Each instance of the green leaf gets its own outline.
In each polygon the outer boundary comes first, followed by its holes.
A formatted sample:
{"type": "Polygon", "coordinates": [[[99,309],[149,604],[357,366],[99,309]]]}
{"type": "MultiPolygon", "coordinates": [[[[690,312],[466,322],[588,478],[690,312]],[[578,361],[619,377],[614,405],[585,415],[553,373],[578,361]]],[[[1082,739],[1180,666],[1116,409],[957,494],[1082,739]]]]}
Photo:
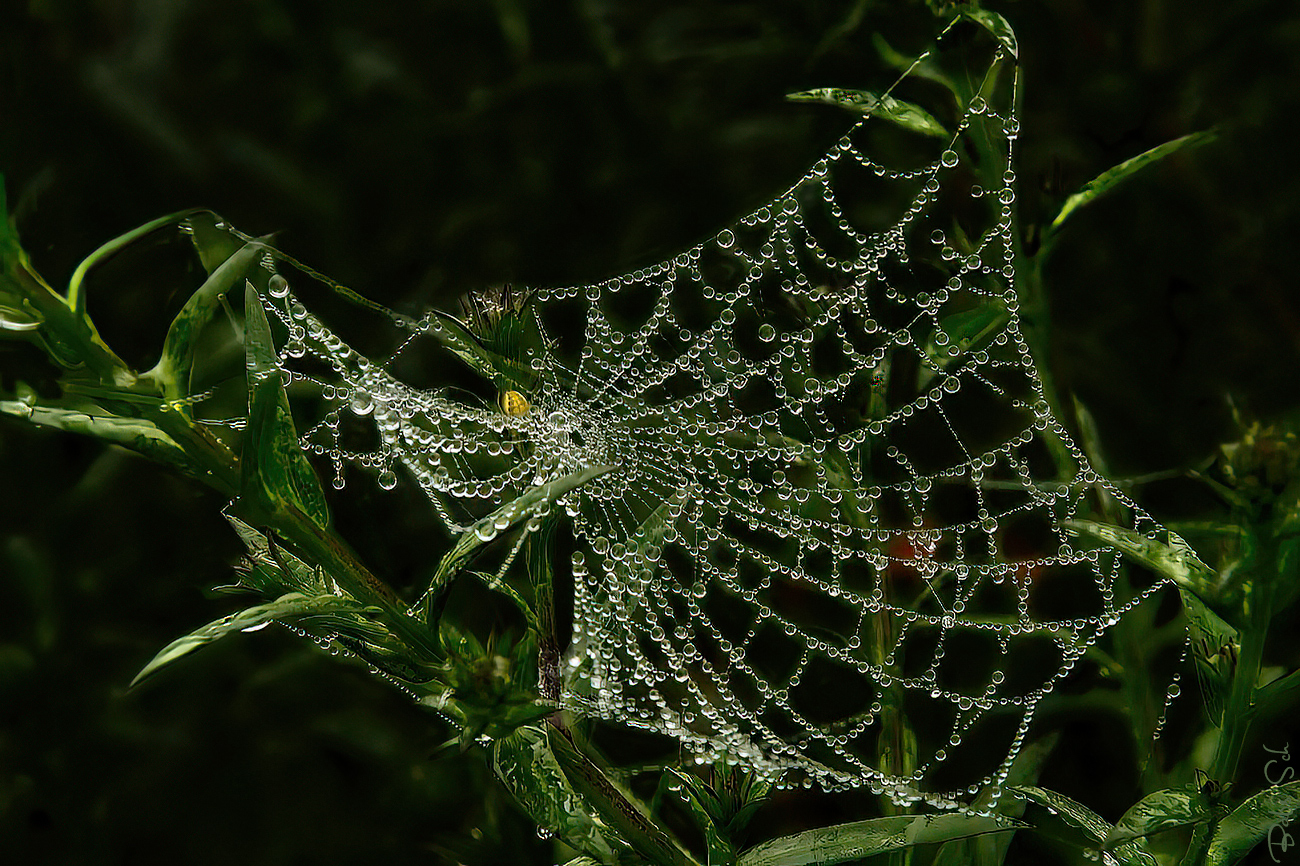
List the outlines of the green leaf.
{"type": "Polygon", "coordinates": [[[351,600],[331,595],[309,596],[298,593],[289,593],[269,603],[255,606],[217,620],[171,643],[155,656],[132,681],[133,686],[187,655],[231,634],[259,630],[275,621],[288,622],[305,617],[336,612],[355,612],[358,606],[351,600]]]}
{"type": "Polygon", "coordinates": [[[1217,138],[1217,131],[1207,130],[1187,135],[1160,145],[1108,169],[1084,185],[1079,191],[1068,198],[1048,228],[1044,241],[1045,246],[1049,239],[1072,214],[1080,208],[1086,206],[1120,185],[1143,169],[1170,155],[1186,148],[1207,143],[1217,138]]]}
{"type": "Polygon", "coordinates": [[[241,576],[241,583],[251,589],[267,594],[295,591],[312,594],[330,591],[321,570],[312,567],[284,547],[273,544],[268,536],[233,515],[225,514],[227,519],[245,544],[248,553],[241,576]]]}
{"type": "Polygon", "coordinates": [[[739,866],[825,866],[853,861],[885,852],[991,833],[1007,832],[1029,826],[1022,822],[1002,816],[980,816],[971,814],[952,813],[939,815],[908,815],[873,819],[811,830],[765,842],[745,851],[737,862],[739,866]]]}
{"type": "Polygon", "coordinates": [[[460,536],[454,546],[443,558],[422,599],[426,606],[427,622],[434,622],[454,576],[485,546],[526,519],[548,512],[555,502],[580,485],[614,470],[617,466],[610,465],[585,468],[549,483],[531,488],[518,497],[477,522],[460,536]]]}
{"type": "Polygon", "coordinates": [[[982,9],[968,9],[961,13],[962,17],[972,21],[983,27],[997,39],[1008,52],[1012,58],[1018,59],[1018,43],[1014,32],[1009,23],[998,13],[982,9]]]}
{"type": "Polygon", "coordinates": [[[548,742],[556,759],[573,788],[583,796],[605,825],[613,829],[636,850],[639,855],[661,866],[697,866],[676,841],[648,819],[644,811],[629,794],[621,790],[584,754],[569,741],[564,734],[552,726],[546,726],[548,742]]]}
{"type": "Polygon", "coordinates": [[[188,396],[195,349],[200,333],[219,307],[220,299],[244,280],[266,249],[260,241],[246,244],[216,268],[202,285],[187,301],[168,329],[161,355],[156,366],[144,376],[157,382],[166,397],[173,400],[188,396]]]}
{"type": "Polygon", "coordinates": [[[1144,565],[1199,594],[1214,596],[1218,574],[1215,569],[1204,563],[1184,540],[1173,531],[1166,531],[1167,543],[1156,540],[1135,531],[1108,524],[1085,520],[1065,520],[1060,524],[1066,532],[1076,537],[1091,538],[1132,557],[1144,565]]]}
{"type": "Polygon", "coordinates": [[[251,282],[246,282],[245,315],[249,402],[249,423],[245,433],[241,460],[243,496],[249,496],[276,511],[292,508],[302,512],[321,528],[329,527],[329,515],[320,481],[301,449],[277,361],[276,350],[261,299],[251,282]]]}
{"type": "Polygon", "coordinates": [[[1275,718],[1288,711],[1295,710],[1300,703],[1300,669],[1264,685],[1255,691],[1254,702],[1261,718],[1275,718]]]}
{"type": "Polygon", "coordinates": [[[464,325],[452,316],[436,311],[429,323],[429,331],[452,352],[468,364],[471,368],[491,381],[499,389],[504,391],[514,387],[527,389],[536,379],[536,374],[523,364],[486,349],[464,325]]]}
{"type": "Polygon", "coordinates": [[[1129,841],[1171,829],[1210,820],[1214,816],[1208,802],[1195,784],[1153,792],[1142,799],[1128,810],[1108,833],[1105,842],[1105,847],[1115,847],[1129,841]]]}
{"type": "Polygon", "coordinates": [[[1083,832],[1089,840],[1102,845],[1113,826],[1087,807],[1058,792],[1033,786],[1016,786],[1012,789],[1023,795],[1031,801],[1039,804],[1060,817],[1068,824],[1083,832]]]}
{"type": "Polygon", "coordinates": [[[726,822],[725,808],[716,795],[700,779],[671,767],[660,782],[677,793],[704,836],[710,864],[733,863],[735,855],[734,847],[722,828],[726,822]]]}
{"type": "Polygon", "coordinates": [[[528,816],[540,826],[555,833],[568,845],[605,863],[615,862],[615,852],[627,852],[627,846],[618,836],[592,818],[590,807],[572,787],[547,743],[546,733],[538,727],[521,727],[512,734],[495,742],[492,751],[492,766],[496,775],[528,816]]]}
{"type": "Polygon", "coordinates": [[[210,274],[244,246],[244,241],[228,229],[221,217],[209,210],[193,214],[187,221],[191,234],[194,247],[206,272],[210,274]]]}
{"type": "MultiPolygon", "coordinates": [[[[940,848],[931,866],[966,866],[971,863],[990,864],[1002,864],[1013,839],[1012,834],[997,834],[950,841],[940,848]]],[[[1055,732],[1042,738],[1029,742],[1015,758],[1008,773],[1005,786],[1028,785],[1036,781],[1044,764],[1060,740],[1060,732],[1055,732]]],[[[1026,808],[1026,801],[1016,797],[1002,797],[995,811],[1010,818],[1020,819],[1026,808]]],[[[972,808],[987,809],[998,789],[988,785],[972,802],[972,808]]]]}
{"type": "Polygon", "coordinates": [[[1259,792],[1237,808],[1221,821],[1209,846],[1205,861],[1206,866],[1223,866],[1236,862],[1261,841],[1268,839],[1271,854],[1275,845],[1281,850],[1294,845],[1283,826],[1300,815],[1300,780],[1282,785],[1271,787],[1259,792]],[[1284,837],[1290,843],[1286,846],[1281,845],[1284,837]]]}
{"type": "Polygon", "coordinates": [[[99,247],[78,265],[69,282],[66,303],[78,316],[84,316],[85,312],[84,282],[89,271],[136,241],[166,226],[176,224],[194,214],[202,212],[202,209],[189,209],[155,219],[109,241],[99,247]]]}
{"type": "Polygon", "coordinates": [[[816,102],[838,106],[859,114],[880,117],[914,132],[933,137],[948,139],[951,135],[938,120],[917,105],[897,99],[888,94],[878,94],[873,92],[835,88],[821,88],[787,94],[786,100],[816,102]]]}
{"type": "Polygon", "coordinates": [[[1225,705],[1237,667],[1237,656],[1240,646],[1238,631],[1212,611],[1196,594],[1180,587],[1180,594],[1189,623],[1191,647],[1203,699],[1209,719],[1216,727],[1221,724],[1225,705]]]}
{"type": "MultiPolygon", "coordinates": [[[[1068,825],[1082,832],[1090,846],[1101,849],[1112,829],[1112,825],[1087,807],[1058,792],[1033,786],[1015,786],[1011,788],[1059,817],[1068,825]]],[[[1129,841],[1110,850],[1111,855],[1123,863],[1135,866],[1155,866],[1156,860],[1138,841],[1129,841]]]]}

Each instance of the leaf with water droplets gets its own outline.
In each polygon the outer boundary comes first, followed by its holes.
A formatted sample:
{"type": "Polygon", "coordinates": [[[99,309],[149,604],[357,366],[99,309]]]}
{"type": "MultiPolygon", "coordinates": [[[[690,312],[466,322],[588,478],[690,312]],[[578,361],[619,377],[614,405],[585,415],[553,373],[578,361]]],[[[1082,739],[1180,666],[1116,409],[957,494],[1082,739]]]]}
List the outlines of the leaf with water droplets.
{"type": "Polygon", "coordinates": [[[924,135],[942,138],[951,138],[950,134],[939,121],[919,106],[896,98],[888,94],[879,94],[869,91],[853,90],[837,88],[821,88],[788,94],[785,98],[790,101],[816,102],[838,106],[863,115],[880,117],[912,131],[924,135]]]}
{"type": "Polygon", "coordinates": [[[1189,623],[1191,647],[1201,692],[1208,716],[1217,726],[1222,718],[1226,701],[1230,695],[1240,643],[1238,631],[1215,613],[1193,592],[1181,587],[1179,591],[1189,623]]]}
{"type": "Polygon", "coordinates": [[[1094,539],[1129,556],[1160,574],[1199,594],[1214,595],[1218,576],[1217,571],[1202,561],[1186,541],[1172,531],[1167,531],[1167,543],[1154,539],[1133,530],[1089,520],[1064,520],[1061,527],[1070,535],[1094,539]]]}
{"type": "MultiPolygon", "coordinates": [[[[1052,814],[1062,819],[1064,823],[1082,832],[1086,839],[1086,843],[1100,848],[1105,845],[1108,835],[1114,830],[1111,824],[1084,805],[1056,791],[1025,785],[1010,788],[1043,807],[1052,814]]],[[[1140,840],[1124,842],[1110,850],[1110,855],[1120,862],[1134,866],[1155,866],[1155,858],[1147,851],[1140,840]]]]}
{"type": "Polygon", "coordinates": [[[1108,833],[1105,842],[1105,847],[1112,848],[1129,841],[1171,829],[1210,820],[1213,816],[1206,799],[1195,784],[1153,792],[1144,797],[1127,811],[1108,833]]]}
{"type": "Polygon", "coordinates": [[[288,593],[272,602],[251,607],[217,620],[174,641],[158,653],[133,679],[131,686],[136,685],[165,667],[215,641],[234,633],[256,631],[276,621],[289,622],[308,616],[335,613],[354,613],[359,607],[353,600],[331,595],[310,596],[299,593],[288,593]]]}
{"type": "Polygon", "coordinates": [[[548,745],[545,731],[536,727],[520,727],[511,735],[495,741],[492,750],[492,764],[495,774],[530,818],[540,826],[555,833],[569,846],[598,858],[603,863],[616,862],[618,854],[630,853],[628,847],[615,833],[599,824],[590,816],[591,808],[572,787],[548,745]]]}
{"type": "Polygon", "coordinates": [[[959,813],[937,815],[907,815],[873,819],[811,830],[765,842],[744,852],[737,862],[739,866],[825,866],[853,861],[885,852],[900,850],[923,844],[933,844],[991,833],[1007,832],[1027,827],[1023,822],[997,815],[983,816],[959,813]]]}
{"type": "Polygon", "coordinates": [[[320,481],[301,449],[284,387],[275,346],[260,296],[252,283],[246,283],[245,314],[249,404],[249,422],[244,436],[241,460],[241,499],[250,498],[276,511],[291,507],[301,511],[322,528],[329,526],[329,515],[320,481]]]}
{"type": "Polygon", "coordinates": [[[734,847],[722,828],[726,825],[723,805],[715,794],[699,779],[675,768],[670,768],[661,779],[661,791],[665,789],[676,791],[679,795],[678,800],[686,807],[705,839],[709,863],[729,863],[734,861],[735,855],[734,847]]]}
{"type": "Polygon", "coordinates": [[[641,806],[631,796],[614,785],[605,774],[562,733],[552,726],[546,726],[547,742],[555,758],[572,787],[583,796],[606,825],[616,832],[643,857],[661,866],[696,866],[695,861],[661,828],[648,820],[641,806]]]}
{"type": "Polygon", "coordinates": [[[1220,822],[1206,854],[1205,866],[1223,866],[1236,862],[1260,842],[1268,838],[1270,842],[1270,855],[1275,843],[1280,850],[1294,843],[1283,827],[1300,815],[1300,780],[1264,789],[1234,810],[1220,822]],[[1283,843],[1280,836],[1275,842],[1272,837],[1275,830],[1280,830],[1288,844],[1283,843]]]}
{"type": "Polygon", "coordinates": [[[1014,58],[1018,58],[1018,44],[1014,31],[1004,17],[993,11],[982,9],[966,9],[961,13],[963,17],[976,23],[983,27],[997,39],[1010,54],[1014,58]]]}
{"type": "Polygon", "coordinates": [[[539,510],[551,505],[579,486],[616,469],[615,465],[585,468],[546,484],[530,488],[520,496],[480,520],[461,534],[453,548],[444,556],[422,599],[426,608],[426,621],[434,623],[455,574],[483,548],[501,534],[507,532],[520,522],[537,514],[539,510]]]}

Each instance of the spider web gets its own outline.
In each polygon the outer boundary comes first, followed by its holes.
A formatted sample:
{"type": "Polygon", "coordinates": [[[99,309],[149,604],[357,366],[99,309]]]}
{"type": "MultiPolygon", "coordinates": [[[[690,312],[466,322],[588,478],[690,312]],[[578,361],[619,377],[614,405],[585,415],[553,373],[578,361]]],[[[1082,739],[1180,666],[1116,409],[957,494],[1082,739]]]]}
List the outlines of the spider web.
{"type": "MultiPolygon", "coordinates": [[[[877,117],[864,117],[788,190],[707,240],[665,261],[595,285],[534,289],[523,307],[498,294],[498,318],[526,311],[544,339],[496,384],[514,392],[512,411],[404,383],[396,373],[421,338],[451,339],[448,317],[395,318],[406,342],[382,364],[355,352],[309,311],[281,276],[272,277],[264,302],[289,330],[280,363],[292,382],[316,388],[324,408],[303,445],[333,461],[340,487],[345,463],[366,466],[390,490],[405,466],[451,532],[503,537],[501,580],[528,532],[482,520],[530,490],[595,467],[613,467],[558,500],[573,524],[574,634],[562,663],[562,703],[575,711],[669,734],[703,760],[730,760],[787,783],[801,778],[828,788],[868,785],[875,791],[950,807],[1004,780],[1041,702],[1120,615],[1161,588],[1120,582],[1117,553],[1081,547],[1061,526],[1110,495],[1126,505],[1134,529],[1152,535],[1160,528],[1096,473],[1053,414],[1021,326],[1016,288],[1015,47],[967,23],[950,29],[879,102],[887,109],[909,84],[943,85],[948,104],[928,119],[952,132],[925,136],[877,117]],[[360,418],[372,423],[378,439],[362,447],[350,446],[346,428],[360,418]]],[[[267,267],[286,262],[308,281],[334,283],[280,253],[269,253],[267,267]]],[[[545,501],[528,513],[528,529],[547,518],[545,501]]]]}

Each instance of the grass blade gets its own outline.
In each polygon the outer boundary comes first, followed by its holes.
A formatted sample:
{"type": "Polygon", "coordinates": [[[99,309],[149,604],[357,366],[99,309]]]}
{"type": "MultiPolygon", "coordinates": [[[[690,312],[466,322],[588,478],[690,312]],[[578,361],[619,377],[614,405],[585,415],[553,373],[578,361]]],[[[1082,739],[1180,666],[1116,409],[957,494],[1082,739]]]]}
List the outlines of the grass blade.
{"type": "Polygon", "coordinates": [[[455,574],[483,548],[505,532],[550,506],[569,492],[587,482],[614,470],[617,466],[597,466],[584,469],[543,485],[531,488],[523,494],[480,520],[462,534],[453,547],[443,558],[422,599],[425,605],[427,621],[434,622],[438,611],[455,574]]]}
{"type": "Polygon", "coordinates": [[[301,449],[277,361],[277,354],[261,298],[251,283],[246,282],[245,315],[249,402],[249,419],[241,456],[243,498],[249,497],[276,512],[290,507],[304,513],[320,528],[329,526],[329,513],[319,478],[301,449]]]}
{"type": "Polygon", "coordinates": [[[306,616],[331,613],[355,612],[358,606],[355,601],[331,595],[309,596],[298,593],[289,593],[270,603],[254,606],[219,619],[174,641],[158,653],[136,676],[131,683],[132,687],[182,658],[230,634],[258,630],[275,621],[285,622],[306,616]]]}
{"type": "Polygon", "coordinates": [[[1200,559],[1190,545],[1174,532],[1167,531],[1167,542],[1158,541],[1135,531],[1099,522],[1084,520],[1062,520],[1062,528],[1072,536],[1091,538],[1132,557],[1142,564],[1171,579],[1181,587],[1185,587],[1200,595],[1214,596],[1218,572],[1200,559]]]}
{"type": "Polygon", "coordinates": [[[1044,246],[1074,212],[1091,203],[1123,183],[1141,170],[1179,151],[1215,140],[1217,133],[1214,129],[1189,134],[1160,145],[1108,169],[1084,185],[1079,191],[1068,198],[1048,228],[1044,240],[1044,246]]]}
{"type": "Polygon", "coordinates": [[[878,94],[873,92],[835,88],[821,88],[787,94],[786,100],[798,102],[815,102],[839,106],[856,113],[883,118],[913,132],[944,139],[951,138],[951,134],[930,114],[915,104],[897,99],[888,94],[878,94]]]}
{"type": "Polygon", "coordinates": [[[991,833],[1007,832],[1028,826],[1022,822],[1006,817],[951,813],[939,815],[909,815],[881,818],[811,830],[765,842],[745,851],[737,862],[738,866],[827,866],[854,861],[877,854],[908,848],[920,844],[934,844],[991,833]]]}
{"type": "Polygon", "coordinates": [[[187,301],[168,329],[160,359],[155,367],[144,376],[156,381],[168,399],[176,400],[188,396],[190,375],[194,360],[194,353],[201,331],[219,307],[220,298],[234,289],[247,275],[265,248],[261,243],[247,243],[215,269],[204,283],[187,301]]]}
{"type": "Polygon", "coordinates": [[[89,271],[136,241],[166,226],[176,224],[194,214],[201,213],[204,209],[189,209],[161,217],[150,221],[103,244],[83,260],[74,271],[69,283],[66,302],[71,309],[79,316],[85,314],[85,299],[84,282],[89,271]]]}
{"type": "Polygon", "coordinates": [[[521,727],[510,735],[494,742],[492,753],[492,764],[495,774],[532,820],[542,827],[554,832],[569,846],[598,858],[603,863],[616,862],[615,849],[622,853],[627,851],[626,843],[596,822],[589,814],[590,809],[568,781],[548,744],[545,732],[537,727],[521,727]]]}

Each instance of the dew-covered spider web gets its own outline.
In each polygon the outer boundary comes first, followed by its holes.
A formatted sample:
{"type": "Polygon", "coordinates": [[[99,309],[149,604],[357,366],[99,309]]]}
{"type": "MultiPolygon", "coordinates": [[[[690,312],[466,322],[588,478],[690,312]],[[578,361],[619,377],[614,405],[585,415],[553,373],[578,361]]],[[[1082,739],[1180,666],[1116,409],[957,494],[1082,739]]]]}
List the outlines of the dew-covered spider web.
{"type": "Polygon", "coordinates": [[[573,634],[561,663],[561,703],[574,711],[671,735],[700,759],[726,759],[787,782],[801,778],[829,788],[864,785],[893,796],[951,806],[1004,779],[1041,702],[1122,613],[1161,588],[1120,581],[1118,554],[1081,545],[1062,522],[1095,513],[1099,497],[1116,497],[1144,535],[1160,528],[1096,473],[1051,410],[1022,325],[1017,290],[1015,44],[968,22],[953,27],[880,100],[880,110],[850,128],[789,190],[680,255],[599,284],[495,294],[475,302],[478,325],[523,321],[539,341],[490,340],[443,314],[394,320],[407,339],[388,359],[372,361],[350,348],[300,301],[299,284],[330,282],[278,252],[267,258],[291,277],[272,277],[264,304],[288,329],[281,365],[297,388],[315,388],[323,408],[302,442],[337,468],[359,464],[390,489],[404,476],[418,484],[449,531],[500,544],[503,578],[528,529],[565,515],[573,536],[573,634]],[[446,345],[487,372],[501,402],[408,384],[399,375],[423,340],[446,345]],[[603,467],[559,500],[484,522],[498,509],[543,485],[603,467]],[[374,426],[375,441],[351,446],[345,429],[361,419],[374,426]]]}

